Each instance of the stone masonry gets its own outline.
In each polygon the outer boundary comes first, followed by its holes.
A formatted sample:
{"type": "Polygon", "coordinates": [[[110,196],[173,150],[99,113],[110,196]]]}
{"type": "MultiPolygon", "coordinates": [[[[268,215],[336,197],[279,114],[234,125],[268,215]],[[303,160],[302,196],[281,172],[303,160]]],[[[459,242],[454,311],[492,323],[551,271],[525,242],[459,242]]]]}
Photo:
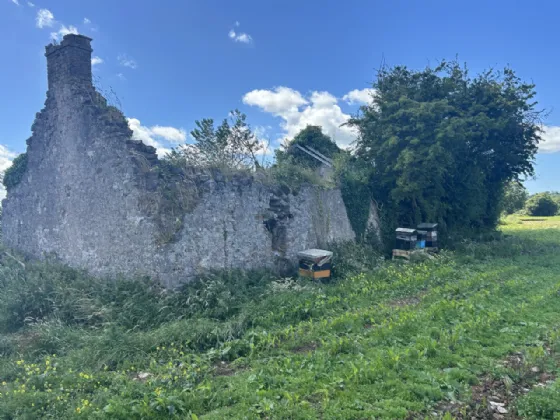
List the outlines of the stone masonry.
{"type": "Polygon", "coordinates": [[[60,44],[47,46],[48,90],[44,109],[36,115],[31,137],[27,141],[28,166],[22,182],[10,190],[3,204],[3,237],[6,244],[34,258],[52,256],[73,267],[83,268],[96,275],[117,276],[149,275],[170,288],[188,280],[203,270],[213,269],[270,267],[282,271],[294,266],[297,252],[307,248],[327,246],[329,242],[353,240],[354,236],[339,189],[304,187],[296,194],[285,187],[273,185],[254,174],[226,176],[217,170],[178,171],[172,178],[183,188],[169,188],[169,180],[164,183],[158,171],[159,162],[154,148],[132,139],[132,133],[123,114],[107,102],[92,85],[90,37],[70,34],[60,44]],[[169,192],[176,194],[188,191],[180,207],[170,205],[169,192]]]}

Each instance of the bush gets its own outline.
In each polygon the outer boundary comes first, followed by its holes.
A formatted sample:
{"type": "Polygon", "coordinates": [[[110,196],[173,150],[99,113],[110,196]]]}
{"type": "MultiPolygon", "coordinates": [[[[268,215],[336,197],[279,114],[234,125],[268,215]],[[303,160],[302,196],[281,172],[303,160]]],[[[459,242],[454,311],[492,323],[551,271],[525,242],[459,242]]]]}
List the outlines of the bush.
{"type": "Polygon", "coordinates": [[[554,216],[559,210],[559,205],[549,193],[538,193],[529,198],[526,205],[526,210],[528,215],[535,216],[554,216]]]}
{"type": "Polygon", "coordinates": [[[361,244],[353,242],[330,244],[329,249],[334,252],[333,269],[333,274],[335,278],[341,280],[350,275],[357,275],[361,273],[365,273],[374,271],[380,268],[384,260],[384,258],[381,251],[367,244],[361,244]]]}

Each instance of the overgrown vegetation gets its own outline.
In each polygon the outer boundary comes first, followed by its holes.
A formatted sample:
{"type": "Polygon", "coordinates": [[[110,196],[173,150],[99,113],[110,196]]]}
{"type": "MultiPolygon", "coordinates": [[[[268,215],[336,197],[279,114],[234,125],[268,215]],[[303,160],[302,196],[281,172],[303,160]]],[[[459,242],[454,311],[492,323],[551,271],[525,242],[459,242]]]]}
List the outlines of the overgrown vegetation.
{"type": "Polygon", "coordinates": [[[0,354],[0,418],[139,418],[338,418],[412,418],[461,416],[488,404],[488,396],[503,396],[494,389],[479,398],[477,389],[490,380],[510,384],[503,390],[507,411],[529,418],[552,418],[556,410],[556,386],[540,379],[545,372],[548,378],[558,375],[560,342],[559,293],[560,218],[525,223],[513,217],[503,228],[505,235],[484,243],[464,242],[455,253],[444,253],[434,260],[405,265],[383,262],[355,245],[337,251],[337,280],[326,285],[295,279],[274,279],[263,273],[211,275],[173,295],[148,281],[103,281],[52,263],[21,265],[11,258],[2,257],[0,268],[0,354]],[[531,389],[520,398],[515,389],[531,389]],[[519,364],[505,363],[513,356],[519,358],[519,364]],[[526,376],[536,368],[540,375],[526,376]]]}
{"type": "Polygon", "coordinates": [[[354,157],[349,153],[340,153],[335,161],[337,179],[345,205],[349,220],[358,240],[359,241],[373,245],[377,238],[368,238],[367,226],[370,210],[373,198],[369,184],[369,168],[365,165],[363,161],[354,157]]]}
{"type": "Polygon", "coordinates": [[[525,208],[526,202],[529,197],[529,193],[522,183],[515,181],[511,181],[505,187],[502,199],[502,210],[506,215],[510,215],[520,211],[525,208]]]}
{"type": "Polygon", "coordinates": [[[166,156],[166,160],[180,167],[193,167],[231,169],[254,169],[260,166],[258,156],[266,151],[266,145],[257,138],[246,121],[246,115],[237,110],[230,112],[229,119],[224,119],[218,127],[214,127],[214,119],[204,119],[200,121],[195,121],[196,128],[190,132],[194,142],[184,144],[175,148],[166,156]]]}
{"type": "Polygon", "coordinates": [[[536,108],[534,85],[522,82],[509,67],[501,72],[490,70],[473,77],[469,76],[467,69],[456,62],[444,62],[437,67],[416,71],[401,66],[381,69],[373,86],[375,93],[372,104],[362,108],[362,113],[350,122],[361,133],[357,143],[356,156],[370,165],[370,186],[374,197],[385,205],[385,222],[392,226],[415,226],[422,221],[439,222],[441,232],[474,228],[494,228],[501,212],[501,201],[504,188],[508,183],[533,174],[533,160],[540,137],[540,112],[536,108]]]}
{"type": "Polygon", "coordinates": [[[2,179],[3,184],[6,188],[7,192],[11,190],[20,183],[27,170],[28,157],[26,153],[22,153],[16,157],[13,161],[11,166],[5,170],[2,179]]]}
{"type": "Polygon", "coordinates": [[[550,193],[545,192],[543,193],[539,193],[532,196],[528,199],[525,207],[528,215],[535,216],[553,216],[557,214],[560,209],[560,205],[553,197],[550,193]]]}

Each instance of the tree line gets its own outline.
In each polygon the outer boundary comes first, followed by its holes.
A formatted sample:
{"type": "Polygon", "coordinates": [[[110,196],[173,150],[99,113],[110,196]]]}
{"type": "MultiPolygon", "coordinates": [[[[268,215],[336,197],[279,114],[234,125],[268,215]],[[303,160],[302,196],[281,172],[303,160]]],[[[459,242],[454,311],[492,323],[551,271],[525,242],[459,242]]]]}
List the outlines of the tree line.
{"type": "MultiPolygon", "coordinates": [[[[360,193],[353,206],[373,198],[380,205],[385,225],[391,229],[396,226],[413,226],[424,221],[437,222],[443,231],[495,228],[502,211],[508,212],[514,185],[519,185],[526,178],[534,175],[534,161],[540,139],[542,110],[537,109],[535,84],[523,82],[510,67],[499,71],[493,69],[471,76],[466,66],[454,61],[415,71],[404,66],[386,67],[379,70],[372,86],[375,92],[371,103],[365,106],[347,123],[358,131],[358,138],[350,151],[342,150],[318,127],[309,126],[275,152],[272,168],[288,167],[291,172],[315,168],[320,164],[293,145],[308,145],[336,161],[337,181],[360,193]]],[[[169,158],[197,164],[227,160],[235,166],[255,169],[259,167],[257,157],[262,146],[248,126],[242,113],[234,110],[232,123],[225,121],[215,130],[211,119],[197,122],[197,128],[192,132],[195,142],[172,152],[169,158]]]]}

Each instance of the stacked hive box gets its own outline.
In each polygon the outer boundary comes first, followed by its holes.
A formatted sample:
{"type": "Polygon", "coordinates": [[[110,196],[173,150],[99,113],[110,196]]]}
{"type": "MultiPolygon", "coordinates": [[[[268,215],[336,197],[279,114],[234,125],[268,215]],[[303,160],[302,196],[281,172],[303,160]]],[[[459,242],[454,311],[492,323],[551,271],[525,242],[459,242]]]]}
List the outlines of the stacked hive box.
{"type": "Polygon", "coordinates": [[[434,223],[422,223],[417,226],[418,233],[425,237],[425,247],[427,251],[438,252],[438,247],[437,228],[438,224],[434,223]]]}
{"type": "Polygon", "coordinates": [[[393,257],[399,257],[409,259],[411,252],[415,250],[418,246],[418,235],[417,230],[413,229],[403,228],[397,228],[396,231],[396,246],[393,250],[393,257]]]}

